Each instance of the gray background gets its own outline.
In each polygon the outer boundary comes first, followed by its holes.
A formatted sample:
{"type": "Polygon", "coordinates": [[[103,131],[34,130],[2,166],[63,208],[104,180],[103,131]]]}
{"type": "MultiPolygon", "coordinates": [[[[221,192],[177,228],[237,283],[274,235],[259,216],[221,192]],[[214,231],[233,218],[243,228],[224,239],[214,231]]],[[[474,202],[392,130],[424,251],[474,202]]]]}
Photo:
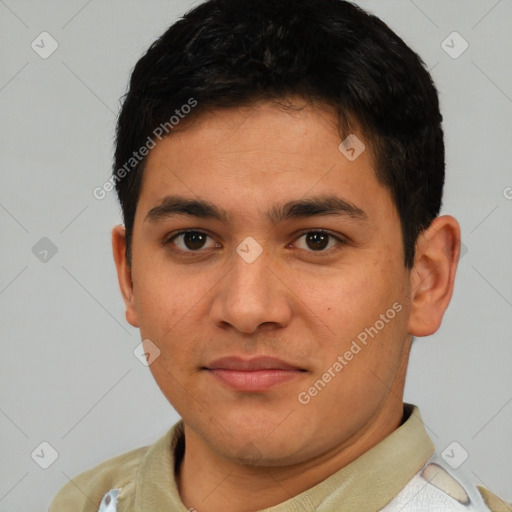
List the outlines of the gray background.
{"type": "MultiPolygon", "coordinates": [[[[1,236],[0,299],[2,347],[0,393],[0,511],[40,511],[47,508],[52,496],[72,477],[114,455],[154,442],[178,419],[152,379],[150,372],[132,353],[140,341],[139,332],[126,322],[111,252],[110,229],[122,220],[113,192],[100,202],[91,193],[108,178],[112,163],[114,124],[130,71],[144,49],[181,14],[200,2],[178,1],[56,1],[0,0],[0,48],[1,168],[0,213],[1,236]],[[46,30],[60,45],[53,54],[44,60],[30,46],[46,30]],[[52,449],[40,444],[47,441],[59,456],[46,470],[39,466],[52,462],[52,449]],[[53,256],[47,241],[38,242],[46,236],[58,250],[53,256]]],[[[438,334],[415,341],[406,390],[406,400],[418,404],[433,440],[441,453],[454,440],[454,459],[470,455],[460,468],[476,483],[483,484],[506,499],[512,500],[512,314],[511,227],[512,214],[511,131],[512,96],[511,37],[512,0],[359,1],[382,18],[424,58],[440,90],[447,147],[447,180],[443,211],[459,219],[466,252],[461,259],[452,302],[438,334]],[[466,52],[454,59],[464,41],[452,37],[441,43],[455,30],[470,44],[466,52]]]]}

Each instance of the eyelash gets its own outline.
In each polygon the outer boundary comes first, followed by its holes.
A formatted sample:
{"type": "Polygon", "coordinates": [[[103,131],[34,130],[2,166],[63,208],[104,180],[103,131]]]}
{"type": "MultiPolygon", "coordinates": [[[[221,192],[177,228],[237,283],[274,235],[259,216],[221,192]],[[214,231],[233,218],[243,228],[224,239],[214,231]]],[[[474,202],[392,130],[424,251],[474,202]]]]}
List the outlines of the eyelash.
{"type": "MultiPolygon", "coordinates": [[[[301,233],[295,240],[297,240],[308,234],[315,233],[320,233],[328,236],[334,239],[338,242],[336,246],[326,250],[315,251],[311,250],[305,250],[315,256],[329,255],[338,250],[343,246],[347,244],[347,241],[323,229],[311,229],[301,233]]],[[[161,244],[162,247],[172,245],[172,242],[178,237],[185,234],[193,233],[202,235],[214,239],[208,234],[198,230],[189,230],[180,231],[164,239],[161,244]]],[[[186,256],[194,256],[204,252],[203,248],[195,251],[191,250],[183,250],[175,247],[172,249],[186,256]]]]}

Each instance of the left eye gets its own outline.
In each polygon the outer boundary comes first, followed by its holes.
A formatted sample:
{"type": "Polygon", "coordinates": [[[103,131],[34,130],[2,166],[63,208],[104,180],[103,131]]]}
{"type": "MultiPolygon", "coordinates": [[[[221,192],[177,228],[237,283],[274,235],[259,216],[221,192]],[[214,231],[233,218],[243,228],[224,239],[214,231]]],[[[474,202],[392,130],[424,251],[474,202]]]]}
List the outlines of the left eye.
{"type": "MultiPolygon", "coordinates": [[[[326,248],[330,249],[334,246],[344,242],[339,238],[335,236],[324,231],[311,231],[301,235],[297,240],[304,239],[306,245],[305,250],[310,250],[314,252],[326,252],[325,250],[326,248]],[[338,244],[331,245],[329,248],[329,239],[335,240],[338,244]]],[[[304,247],[300,247],[298,248],[304,249],[304,247]]]]}

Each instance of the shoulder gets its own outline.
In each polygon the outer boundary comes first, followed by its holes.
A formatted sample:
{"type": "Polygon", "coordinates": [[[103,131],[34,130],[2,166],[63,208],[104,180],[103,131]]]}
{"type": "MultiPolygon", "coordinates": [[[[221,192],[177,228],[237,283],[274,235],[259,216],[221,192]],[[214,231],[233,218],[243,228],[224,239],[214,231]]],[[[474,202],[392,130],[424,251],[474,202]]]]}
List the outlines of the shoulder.
{"type": "Polygon", "coordinates": [[[50,505],[49,512],[85,512],[97,512],[104,494],[114,488],[125,488],[125,492],[135,485],[135,478],[137,470],[149,446],[145,446],[111,458],[71,479],[55,496],[50,505]]]}
{"type": "Polygon", "coordinates": [[[512,512],[512,507],[486,489],[474,486],[460,472],[456,471],[444,464],[441,458],[436,454],[422,470],[414,476],[404,488],[381,512],[408,512],[428,510],[434,512],[512,512]]]}
{"type": "Polygon", "coordinates": [[[493,512],[512,512],[512,505],[505,502],[497,496],[490,491],[485,488],[479,486],[477,487],[485,502],[489,509],[493,512]]]}

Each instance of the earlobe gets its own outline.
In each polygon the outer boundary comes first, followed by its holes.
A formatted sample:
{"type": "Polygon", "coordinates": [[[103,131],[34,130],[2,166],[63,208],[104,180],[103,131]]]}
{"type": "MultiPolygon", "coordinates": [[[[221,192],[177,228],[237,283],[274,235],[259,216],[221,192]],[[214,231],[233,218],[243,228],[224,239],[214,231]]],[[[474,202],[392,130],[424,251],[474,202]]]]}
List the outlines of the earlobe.
{"type": "Polygon", "coordinates": [[[126,259],[126,248],[125,227],[121,225],[116,225],[112,231],[112,242],[113,254],[118,276],[118,280],[121,292],[126,308],[126,320],[134,327],[139,327],[135,305],[134,290],[132,276],[132,271],[126,259]]]}
{"type": "Polygon", "coordinates": [[[448,306],[452,296],[456,271],[460,252],[460,226],[454,217],[446,215],[435,219],[427,229],[419,237],[417,242],[414,266],[410,274],[411,304],[411,312],[409,320],[408,331],[413,336],[427,336],[433,334],[439,329],[444,313],[448,306]]]}

